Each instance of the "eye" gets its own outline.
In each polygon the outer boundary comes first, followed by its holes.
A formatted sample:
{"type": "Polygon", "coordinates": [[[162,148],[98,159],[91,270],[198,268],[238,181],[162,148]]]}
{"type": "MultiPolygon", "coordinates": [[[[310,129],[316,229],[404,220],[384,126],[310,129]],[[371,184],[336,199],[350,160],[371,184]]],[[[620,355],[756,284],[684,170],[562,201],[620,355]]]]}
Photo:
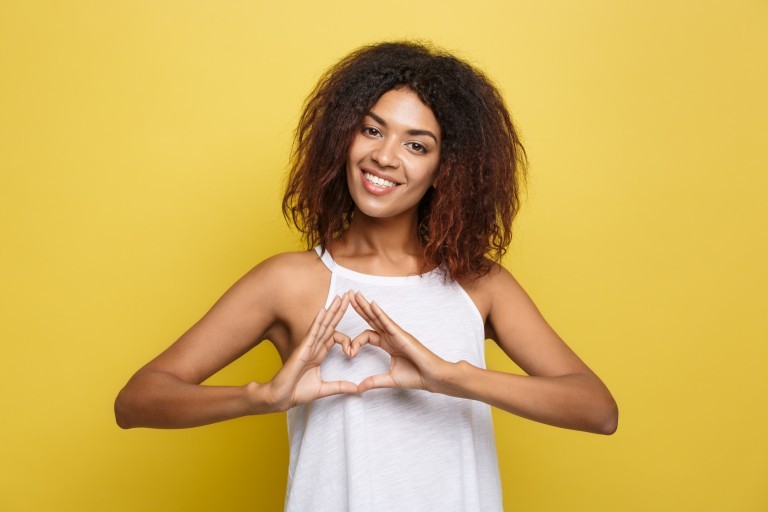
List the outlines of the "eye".
{"type": "Polygon", "coordinates": [[[370,126],[363,126],[361,129],[361,133],[364,135],[372,137],[376,137],[381,136],[381,132],[377,128],[370,126]]]}
{"type": "Polygon", "coordinates": [[[406,146],[415,151],[419,153],[427,153],[428,150],[426,146],[419,142],[413,141],[415,142],[410,142],[406,144],[406,146]]]}

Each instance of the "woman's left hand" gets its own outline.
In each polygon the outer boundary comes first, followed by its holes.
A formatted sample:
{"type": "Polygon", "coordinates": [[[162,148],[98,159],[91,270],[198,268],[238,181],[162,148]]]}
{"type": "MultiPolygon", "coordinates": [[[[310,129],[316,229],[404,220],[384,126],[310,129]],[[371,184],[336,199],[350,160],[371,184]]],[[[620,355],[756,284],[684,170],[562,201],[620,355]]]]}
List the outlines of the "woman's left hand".
{"type": "Polygon", "coordinates": [[[352,292],[350,296],[350,303],[354,309],[374,330],[361,341],[354,340],[350,349],[349,356],[354,356],[362,344],[368,343],[384,350],[392,357],[389,372],[366,377],[358,386],[359,393],[376,388],[404,388],[436,391],[442,375],[450,364],[429,350],[414,337],[399,326],[374,302],[368,302],[360,292],[352,292]]]}

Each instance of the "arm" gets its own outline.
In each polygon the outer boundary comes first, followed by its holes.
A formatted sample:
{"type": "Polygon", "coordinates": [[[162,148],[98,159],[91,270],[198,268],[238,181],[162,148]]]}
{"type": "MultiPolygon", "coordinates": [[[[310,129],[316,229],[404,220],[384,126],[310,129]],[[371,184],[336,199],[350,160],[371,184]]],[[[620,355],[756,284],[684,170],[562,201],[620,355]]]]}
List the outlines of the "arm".
{"type": "Polygon", "coordinates": [[[435,391],[454,396],[479,400],[522,417],[560,427],[609,435],[616,431],[618,419],[617,406],[607,389],[595,375],[590,373],[574,373],[547,377],[510,374],[478,368],[466,362],[453,363],[453,368],[445,373],[444,379],[435,385],[435,391]]]}
{"type": "Polygon", "coordinates": [[[348,298],[337,298],[327,310],[321,309],[312,322],[307,334],[290,354],[281,370],[267,383],[249,383],[243,386],[203,386],[199,384],[260,342],[277,322],[275,290],[282,290],[278,282],[285,271],[278,262],[268,260],[255,268],[230,288],[205,316],[169,348],[137,372],[120,392],[114,405],[117,424],[122,427],[182,428],[202,425],[247,415],[285,410],[294,405],[332,394],[358,391],[354,384],[346,382],[323,382],[320,377],[319,365],[334,343],[348,341],[334,330],[348,303],[348,298]]]}
{"type": "Polygon", "coordinates": [[[454,364],[437,386],[447,394],[480,400],[523,417],[555,426],[611,435],[617,429],[618,409],[613,397],[601,381],[563,341],[545,320],[525,291],[507,270],[499,266],[495,266],[480,284],[489,300],[488,324],[494,339],[500,347],[528,375],[516,375],[477,368],[465,362],[454,364]]]}
{"type": "Polygon", "coordinates": [[[616,429],[618,413],[615,402],[607,389],[593,372],[574,354],[545,321],[523,289],[506,270],[498,266],[478,284],[489,305],[489,330],[500,346],[528,375],[516,375],[478,368],[464,361],[453,363],[442,360],[394,323],[376,304],[369,304],[359,294],[353,297],[352,305],[381,335],[380,339],[372,338],[371,342],[390,352],[393,360],[390,372],[367,379],[360,385],[361,391],[375,387],[411,387],[484,402],[526,418],[556,426],[610,435],[616,429]]]}

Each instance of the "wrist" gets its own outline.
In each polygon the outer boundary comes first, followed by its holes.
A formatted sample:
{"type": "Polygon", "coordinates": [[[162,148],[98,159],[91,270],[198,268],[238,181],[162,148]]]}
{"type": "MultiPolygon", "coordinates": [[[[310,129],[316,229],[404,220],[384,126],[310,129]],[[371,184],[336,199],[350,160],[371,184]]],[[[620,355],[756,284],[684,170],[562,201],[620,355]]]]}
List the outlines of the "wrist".
{"type": "Polygon", "coordinates": [[[256,415],[274,412],[279,412],[284,411],[274,398],[274,393],[271,392],[270,383],[250,382],[243,387],[249,415],[256,415]]]}
{"type": "Polygon", "coordinates": [[[453,362],[443,361],[440,370],[435,376],[428,387],[429,391],[457,397],[463,397],[463,384],[467,382],[468,376],[474,366],[464,360],[453,362]]]}

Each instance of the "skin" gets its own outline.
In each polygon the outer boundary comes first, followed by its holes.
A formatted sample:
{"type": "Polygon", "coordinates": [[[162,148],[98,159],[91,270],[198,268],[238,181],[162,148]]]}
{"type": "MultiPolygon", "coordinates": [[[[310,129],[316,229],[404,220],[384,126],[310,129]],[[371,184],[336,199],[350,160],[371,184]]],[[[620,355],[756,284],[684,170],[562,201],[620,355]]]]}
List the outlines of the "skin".
{"type": "MultiPolygon", "coordinates": [[[[485,320],[486,332],[528,375],[516,375],[478,368],[464,361],[448,362],[438,357],[394,321],[377,305],[352,289],[324,308],[331,275],[314,251],[276,255],[253,268],[223,295],[206,315],[172,345],[136,373],[119,394],[114,407],[120,427],[184,428],[250,415],[280,411],[334,394],[362,393],[375,388],[409,388],[482,401],[523,417],[556,426],[606,434],[615,432],[618,419],[617,405],[606,387],[549,326],[522,287],[505,268],[495,265],[483,278],[460,281],[485,320]],[[364,344],[374,345],[391,354],[391,366],[387,372],[364,379],[358,386],[350,382],[323,382],[320,373],[320,363],[333,345],[338,343],[349,357],[355,357],[364,344]],[[242,386],[205,386],[200,383],[265,339],[274,343],[284,364],[268,383],[251,382],[242,386]],[[371,327],[352,339],[334,330],[345,311],[351,306],[371,327]]],[[[339,265],[363,273],[384,276],[414,275],[423,272],[422,248],[416,231],[417,205],[429,187],[436,186],[441,130],[431,110],[409,89],[395,89],[384,94],[366,117],[348,152],[347,175],[350,193],[357,207],[348,230],[328,248],[339,265]],[[391,190],[366,183],[365,172],[396,184],[391,190]]]]}

